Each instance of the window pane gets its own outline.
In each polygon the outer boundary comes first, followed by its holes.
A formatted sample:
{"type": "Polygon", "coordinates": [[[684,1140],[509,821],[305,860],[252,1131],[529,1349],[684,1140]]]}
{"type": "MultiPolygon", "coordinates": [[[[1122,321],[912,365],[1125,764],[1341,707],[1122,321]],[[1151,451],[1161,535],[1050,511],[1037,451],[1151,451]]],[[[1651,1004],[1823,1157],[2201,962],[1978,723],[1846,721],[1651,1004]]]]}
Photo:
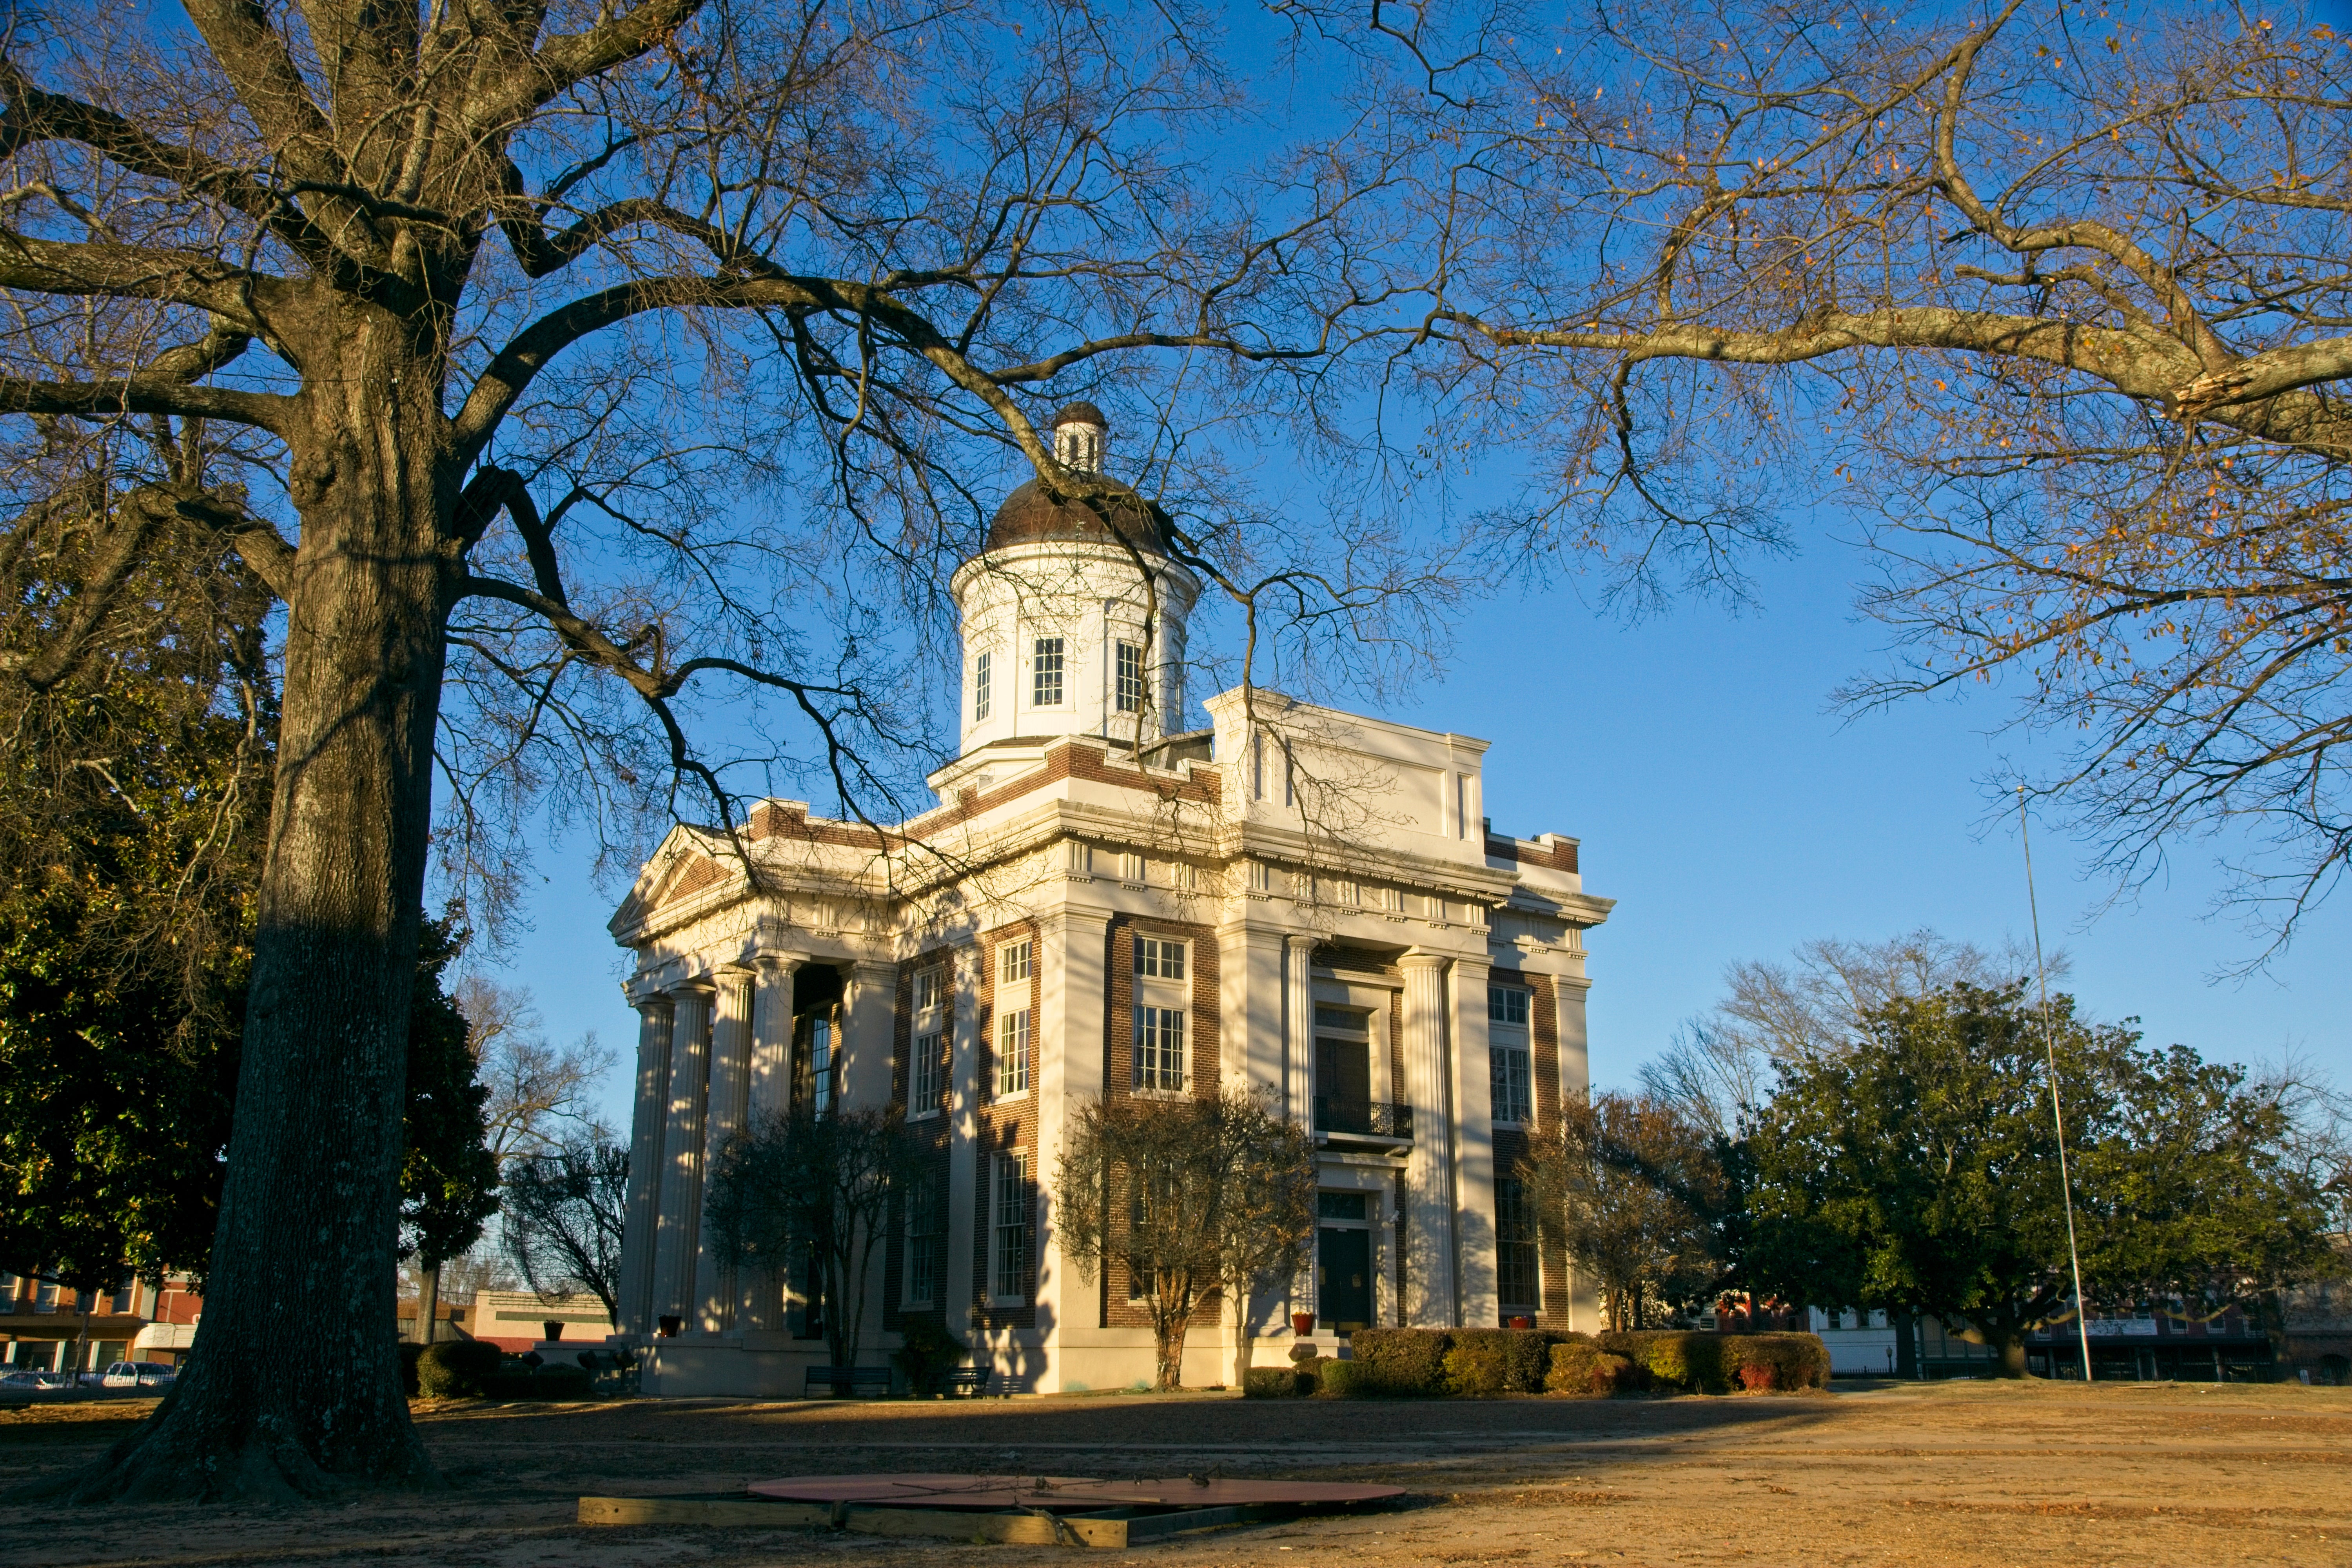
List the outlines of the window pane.
{"type": "Polygon", "coordinates": [[[1181,1091],[1186,1086],[1184,1054],[1184,1013],[1181,1009],[1144,1006],[1135,1010],[1134,1079],[1138,1089],[1181,1091]]]}
{"type": "Polygon", "coordinates": [[[1515,987],[1489,986],[1489,1021],[1519,1027],[1528,1026],[1531,994],[1528,991],[1515,987]]]}
{"type": "Polygon", "coordinates": [[[1489,1047],[1492,1119],[1498,1122],[1527,1122],[1532,1120],[1530,1053],[1524,1047],[1500,1042],[1489,1047]]]}
{"type": "Polygon", "coordinates": [[[975,721],[985,721],[990,717],[992,703],[992,654],[982,651],[975,660],[973,681],[973,714],[975,721]]]}
{"type": "Polygon", "coordinates": [[[1496,1183],[1498,1294],[1504,1309],[1539,1309],[1540,1282],[1534,1215],[1523,1182],[1515,1178],[1500,1178],[1496,1183]]]}
{"type": "Polygon", "coordinates": [[[910,1111],[919,1113],[939,1109],[943,1100],[945,1038],[943,1031],[919,1035],[915,1040],[912,1081],[910,1088],[910,1111]]]}
{"type": "Polygon", "coordinates": [[[1000,947],[1000,979],[1005,982],[1027,981],[1033,975],[1033,945],[1031,940],[1024,939],[1000,947]]]}
{"type": "Polygon", "coordinates": [[[1032,1026],[1032,1014],[1027,1008],[1003,1015],[1000,1029],[996,1092],[1000,1098],[1016,1095],[1028,1089],[1032,1026]]]}
{"type": "Polygon", "coordinates": [[[1033,705],[1038,707],[1059,706],[1063,700],[1065,639],[1058,637],[1034,639],[1033,664],[1033,705]]]}
{"type": "Polygon", "coordinates": [[[1185,974],[1186,942],[1138,936],[1135,942],[1136,973],[1140,976],[1182,980],[1185,974]]]}
{"type": "Polygon", "coordinates": [[[992,1247],[992,1295],[1000,1299],[1018,1299],[1026,1292],[1030,1209],[1025,1153],[1014,1152],[996,1156],[992,1247]]]}
{"type": "Polygon", "coordinates": [[[1116,695],[1118,710],[1124,712],[1139,711],[1142,706],[1144,692],[1142,649],[1137,645],[1122,642],[1116,647],[1116,695]]]}

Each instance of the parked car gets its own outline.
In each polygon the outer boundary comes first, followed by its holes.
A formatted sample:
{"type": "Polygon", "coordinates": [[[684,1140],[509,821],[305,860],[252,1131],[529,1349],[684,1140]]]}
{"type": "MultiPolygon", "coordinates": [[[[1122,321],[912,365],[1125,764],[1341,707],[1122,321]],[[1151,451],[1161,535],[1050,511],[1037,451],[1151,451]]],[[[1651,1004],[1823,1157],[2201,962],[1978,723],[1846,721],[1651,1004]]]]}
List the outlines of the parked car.
{"type": "Polygon", "coordinates": [[[100,1385],[107,1388],[168,1388],[176,1381],[176,1367],[169,1363],[119,1362],[108,1366],[100,1379],[100,1385]]]}
{"type": "Polygon", "coordinates": [[[0,1375],[0,1390],[18,1392],[63,1389],[72,1387],[75,1380],[70,1373],[25,1369],[16,1369],[0,1375]]]}

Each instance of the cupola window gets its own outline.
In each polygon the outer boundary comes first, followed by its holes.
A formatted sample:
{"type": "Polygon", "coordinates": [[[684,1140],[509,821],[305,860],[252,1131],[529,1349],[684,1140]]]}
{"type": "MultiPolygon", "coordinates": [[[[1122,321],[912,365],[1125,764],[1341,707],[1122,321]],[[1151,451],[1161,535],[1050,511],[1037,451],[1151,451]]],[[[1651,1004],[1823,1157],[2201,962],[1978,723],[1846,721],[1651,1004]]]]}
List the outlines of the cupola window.
{"type": "Polygon", "coordinates": [[[1065,639],[1057,637],[1034,638],[1033,653],[1033,707],[1058,707],[1063,703],[1065,659],[1065,639]]]}

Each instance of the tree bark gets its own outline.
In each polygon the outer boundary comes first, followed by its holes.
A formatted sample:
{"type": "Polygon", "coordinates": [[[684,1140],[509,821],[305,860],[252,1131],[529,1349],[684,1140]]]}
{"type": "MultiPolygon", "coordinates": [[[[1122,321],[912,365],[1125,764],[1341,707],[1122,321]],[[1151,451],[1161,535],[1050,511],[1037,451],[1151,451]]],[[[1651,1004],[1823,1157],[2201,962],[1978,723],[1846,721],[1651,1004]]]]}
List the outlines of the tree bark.
{"type": "Polygon", "coordinates": [[[419,1304],[417,1342],[427,1345],[435,1342],[437,1337],[437,1314],[439,1300],[440,1266],[436,1264],[419,1269],[419,1304]]]}
{"type": "Polygon", "coordinates": [[[1249,1305],[1250,1292],[1245,1282],[1235,1281],[1229,1284],[1228,1293],[1234,1302],[1234,1357],[1232,1387],[1244,1392],[1247,1387],[1247,1375],[1254,1358],[1255,1341],[1249,1320],[1249,1305]]]}
{"type": "Polygon", "coordinates": [[[1986,1331],[1988,1339],[1998,1352],[1995,1363],[1997,1376],[2002,1379],[2030,1379],[2032,1375],[2027,1364],[2025,1348],[2021,1331],[2015,1329],[1986,1331]]]}
{"type": "Polygon", "coordinates": [[[350,1483],[438,1484],[408,1415],[397,1346],[397,1178],[402,1149],[406,1035],[430,824],[431,758],[457,555],[446,543],[457,491],[440,406],[441,359],[420,321],[323,289],[299,339],[330,357],[304,364],[303,422],[290,438],[289,493],[303,524],[289,605],[279,749],[232,1134],[202,1324],[173,1399],[78,1489],[79,1499],[319,1495],[350,1483]]]}

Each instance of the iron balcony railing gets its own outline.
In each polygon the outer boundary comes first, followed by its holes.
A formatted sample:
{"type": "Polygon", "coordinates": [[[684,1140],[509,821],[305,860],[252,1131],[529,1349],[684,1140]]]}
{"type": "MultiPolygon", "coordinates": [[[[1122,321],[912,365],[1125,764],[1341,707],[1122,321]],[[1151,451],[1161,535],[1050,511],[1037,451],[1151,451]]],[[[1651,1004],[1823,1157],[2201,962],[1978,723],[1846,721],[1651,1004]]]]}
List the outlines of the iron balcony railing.
{"type": "Polygon", "coordinates": [[[1320,1133],[1374,1137],[1408,1142],[1413,1138],[1412,1107],[1406,1104],[1322,1096],[1314,1099],[1314,1129],[1320,1133]]]}

